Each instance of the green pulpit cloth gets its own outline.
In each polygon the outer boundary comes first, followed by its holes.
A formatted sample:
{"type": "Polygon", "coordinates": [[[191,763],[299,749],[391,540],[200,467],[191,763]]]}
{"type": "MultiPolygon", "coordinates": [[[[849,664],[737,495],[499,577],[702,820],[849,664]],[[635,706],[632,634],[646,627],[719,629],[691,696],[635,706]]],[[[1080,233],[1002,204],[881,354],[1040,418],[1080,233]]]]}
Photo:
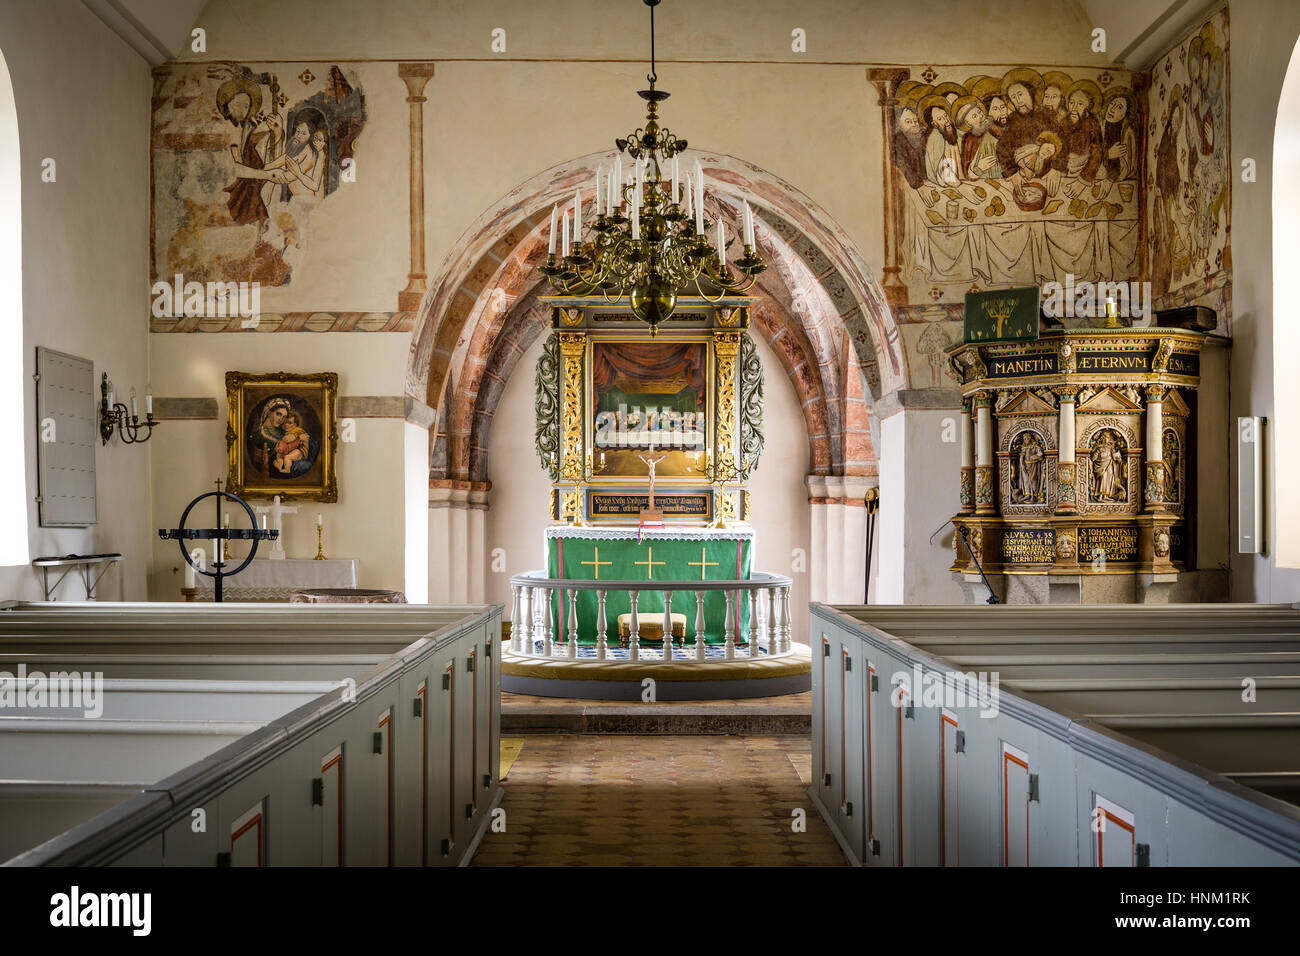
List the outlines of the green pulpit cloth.
{"type": "MultiPolygon", "coordinates": [[[[549,578],[590,581],[637,582],[641,585],[637,606],[643,637],[648,624],[662,623],[664,585],[673,583],[672,613],[686,616],[686,645],[695,643],[695,596],[689,582],[749,579],[753,533],[751,529],[664,528],[642,530],[639,537],[636,527],[604,528],[562,527],[547,528],[547,571],[549,578]]],[[[725,643],[726,593],[720,590],[704,592],[706,644],[725,643]]],[[[579,644],[596,644],[597,599],[595,591],[577,591],[579,644]]],[[[606,598],[606,641],[615,646],[619,642],[618,616],[630,612],[630,601],[626,589],[610,589],[606,598]]],[[[556,639],[568,634],[569,599],[568,592],[552,597],[556,639]]],[[[737,601],[739,614],[737,644],[748,640],[749,598],[743,591],[737,601]]]]}

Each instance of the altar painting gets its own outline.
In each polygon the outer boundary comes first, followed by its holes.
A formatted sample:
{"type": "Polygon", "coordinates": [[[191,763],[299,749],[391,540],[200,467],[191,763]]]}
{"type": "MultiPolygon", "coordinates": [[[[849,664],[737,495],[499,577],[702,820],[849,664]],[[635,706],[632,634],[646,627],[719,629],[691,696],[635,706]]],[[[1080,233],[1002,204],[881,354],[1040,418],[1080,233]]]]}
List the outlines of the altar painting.
{"type": "Polygon", "coordinates": [[[649,459],[654,459],[657,478],[704,478],[708,472],[708,442],[710,414],[710,358],[708,341],[649,341],[594,340],[591,344],[589,370],[591,475],[599,478],[624,477],[642,479],[649,475],[649,459]]]}

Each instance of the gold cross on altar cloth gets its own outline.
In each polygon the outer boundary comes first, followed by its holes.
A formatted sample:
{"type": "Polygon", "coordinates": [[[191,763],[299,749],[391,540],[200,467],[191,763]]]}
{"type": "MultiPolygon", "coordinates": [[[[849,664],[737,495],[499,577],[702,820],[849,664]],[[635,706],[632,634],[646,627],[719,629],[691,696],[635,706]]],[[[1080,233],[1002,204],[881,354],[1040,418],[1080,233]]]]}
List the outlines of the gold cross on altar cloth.
{"type": "Polygon", "coordinates": [[[580,565],[594,566],[593,580],[599,580],[599,567],[603,565],[612,565],[611,561],[601,562],[599,558],[598,546],[594,548],[594,560],[590,561],[580,561],[580,565]]]}
{"type": "Polygon", "coordinates": [[[663,565],[667,562],[661,561],[657,562],[653,560],[653,551],[652,547],[648,547],[648,559],[644,561],[635,561],[634,564],[647,566],[647,580],[653,580],[653,566],[658,565],[663,565]]]}
{"type": "Polygon", "coordinates": [[[701,566],[701,581],[706,580],[706,572],[707,566],[718,566],[718,562],[709,562],[705,560],[705,549],[702,545],[701,550],[701,562],[687,562],[688,566],[701,566]]]}

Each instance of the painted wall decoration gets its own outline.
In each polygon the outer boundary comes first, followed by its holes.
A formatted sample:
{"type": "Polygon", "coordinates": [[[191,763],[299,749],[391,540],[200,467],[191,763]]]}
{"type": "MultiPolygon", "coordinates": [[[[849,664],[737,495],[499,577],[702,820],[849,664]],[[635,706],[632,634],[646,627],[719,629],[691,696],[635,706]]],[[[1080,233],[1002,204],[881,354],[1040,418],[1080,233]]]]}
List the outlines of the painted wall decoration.
{"type": "Polygon", "coordinates": [[[1230,180],[1228,10],[1224,7],[1155,63],[1151,75],[1146,189],[1151,251],[1150,275],[1155,309],[1196,304],[1217,309],[1221,332],[1226,332],[1230,315],[1231,259],[1229,236],[1231,193],[1230,180]]]}
{"type": "Polygon", "coordinates": [[[294,265],[310,245],[312,210],[332,194],[348,171],[366,120],[365,99],[355,77],[342,68],[272,64],[256,68],[236,63],[169,65],[155,72],[152,126],[154,229],[151,267],[153,279],[181,274],[187,282],[254,282],[276,287],[290,283],[294,265]]]}
{"type": "Polygon", "coordinates": [[[882,87],[881,105],[890,131],[885,144],[890,175],[886,228],[895,230],[895,241],[887,243],[886,282],[891,299],[899,306],[958,303],[966,292],[1014,286],[1037,286],[1073,275],[1077,281],[1116,281],[1136,279],[1140,270],[1141,224],[1140,167],[1145,143],[1142,98],[1131,75],[1123,71],[1038,69],[1022,65],[1000,70],[961,66],[899,71],[896,82],[882,87]]]}

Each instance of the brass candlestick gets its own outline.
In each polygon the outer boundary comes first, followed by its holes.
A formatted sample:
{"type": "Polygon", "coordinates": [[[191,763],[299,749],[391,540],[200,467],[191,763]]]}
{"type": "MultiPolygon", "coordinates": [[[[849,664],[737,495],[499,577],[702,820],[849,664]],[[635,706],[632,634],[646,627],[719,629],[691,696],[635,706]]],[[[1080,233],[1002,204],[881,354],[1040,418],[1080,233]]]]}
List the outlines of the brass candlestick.
{"type": "Polygon", "coordinates": [[[327,560],[322,548],[323,532],[323,526],[319,525],[317,526],[318,546],[318,551],[313,560],[327,560]]]}

